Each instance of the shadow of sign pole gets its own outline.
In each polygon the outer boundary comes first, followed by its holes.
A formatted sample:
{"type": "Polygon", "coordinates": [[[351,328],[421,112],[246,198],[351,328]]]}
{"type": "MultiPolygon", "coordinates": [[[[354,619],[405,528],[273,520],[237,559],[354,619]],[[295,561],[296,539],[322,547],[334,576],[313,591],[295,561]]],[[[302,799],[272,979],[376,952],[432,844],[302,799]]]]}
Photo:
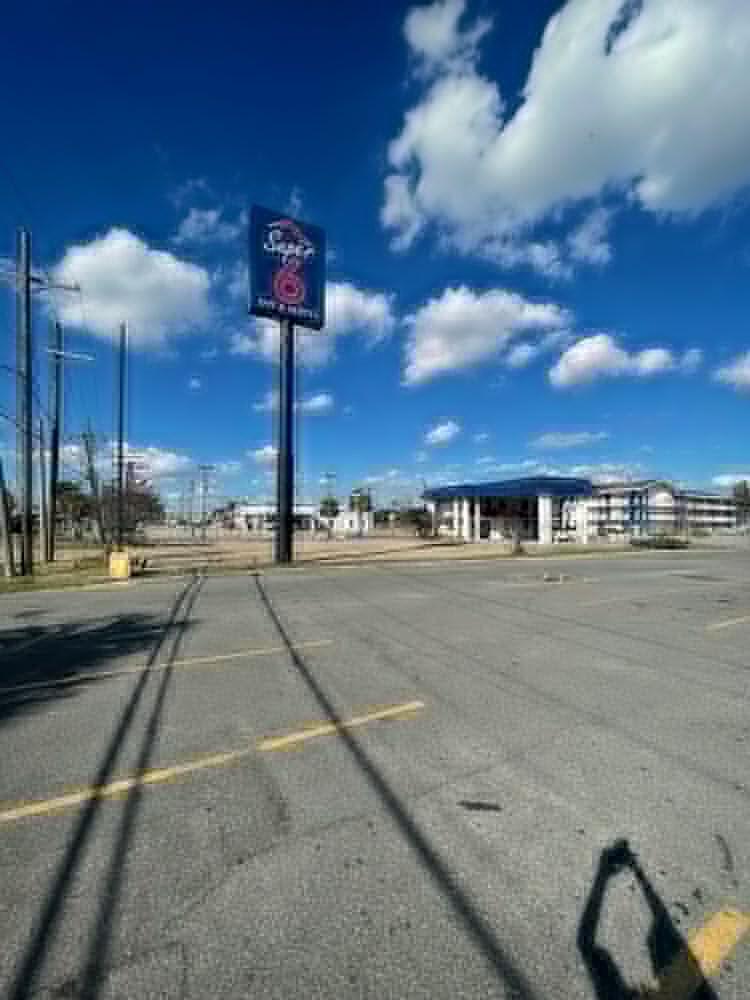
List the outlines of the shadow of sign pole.
{"type": "Polygon", "coordinates": [[[524,973],[501,945],[492,928],[477,909],[472,900],[407,811],[399,798],[358,740],[346,727],[332,702],[297,650],[257,575],[255,585],[259,596],[278,632],[296,669],[328,719],[339,726],[338,735],[391,816],[395,823],[454,912],[475,942],[489,965],[493,968],[506,989],[507,996],[513,1000],[536,1000],[537,995],[524,973]]]}

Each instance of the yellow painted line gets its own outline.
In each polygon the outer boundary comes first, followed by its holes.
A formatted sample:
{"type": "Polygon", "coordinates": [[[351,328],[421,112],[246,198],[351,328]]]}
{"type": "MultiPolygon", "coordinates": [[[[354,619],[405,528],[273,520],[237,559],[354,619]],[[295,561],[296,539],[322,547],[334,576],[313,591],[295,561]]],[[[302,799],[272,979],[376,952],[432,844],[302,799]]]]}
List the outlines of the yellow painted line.
{"type": "Polygon", "coordinates": [[[269,751],[284,750],[296,745],[321,736],[334,734],[343,730],[348,730],[374,721],[407,717],[412,715],[424,708],[424,703],[420,701],[413,701],[402,704],[372,711],[339,723],[330,723],[314,724],[300,731],[283,736],[266,738],[258,742],[257,747],[258,751],[269,751]]]}
{"type": "MultiPolygon", "coordinates": [[[[74,675],[60,678],[0,687],[0,695],[59,686],[73,685],[87,681],[139,674],[146,669],[145,664],[102,671],[89,671],[74,675]]],[[[233,660],[279,654],[289,652],[285,644],[269,647],[253,648],[231,653],[177,660],[170,664],[157,664],[149,668],[149,672],[156,672],[168,669],[193,669],[233,660]]],[[[309,649],[333,644],[331,639],[301,641],[294,644],[294,649],[309,649]]]]}
{"type": "Polygon", "coordinates": [[[707,631],[714,631],[719,630],[737,625],[746,624],[750,623],[750,615],[746,615],[741,617],[714,623],[706,626],[707,631]]]}
{"type": "Polygon", "coordinates": [[[58,813],[93,800],[102,800],[116,798],[138,787],[161,784],[198,771],[227,765],[253,753],[284,750],[309,740],[381,720],[409,718],[425,707],[422,701],[412,701],[405,703],[374,710],[338,723],[314,724],[300,731],[283,736],[263,738],[254,744],[234,750],[211,754],[166,767],[147,770],[142,774],[116,780],[100,786],[89,786],[47,799],[26,802],[0,809],[0,825],[7,824],[23,819],[58,813]]]}
{"type": "Polygon", "coordinates": [[[667,968],[661,976],[658,988],[654,991],[646,991],[643,995],[651,1000],[689,1000],[702,985],[704,980],[717,973],[750,928],[750,915],[731,909],[725,909],[715,914],[700,928],[689,935],[687,946],[682,952],[667,968]]]}
{"type": "Polygon", "coordinates": [[[137,787],[162,783],[183,775],[208,768],[221,766],[246,755],[252,752],[252,746],[238,750],[214,754],[173,766],[145,771],[142,775],[120,779],[101,786],[91,786],[66,794],[43,800],[34,801],[6,809],[0,812],[0,825],[31,817],[50,814],[68,809],[95,799],[99,800],[115,798],[137,787]]]}

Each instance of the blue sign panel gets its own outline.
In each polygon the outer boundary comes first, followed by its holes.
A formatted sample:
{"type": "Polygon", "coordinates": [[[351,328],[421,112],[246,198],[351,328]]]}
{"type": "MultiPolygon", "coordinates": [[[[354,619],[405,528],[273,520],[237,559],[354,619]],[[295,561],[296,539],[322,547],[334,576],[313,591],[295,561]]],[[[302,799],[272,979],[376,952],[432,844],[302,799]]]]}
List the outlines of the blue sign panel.
{"type": "Polygon", "coordinates": [[[250,220],[250,289],[249,312],[257,316],[290,320],[299,325],[315,329],[323,328],[325,320],[325,234],[319,227],[297,221],[284,214],[253,205],[250,220]]]}

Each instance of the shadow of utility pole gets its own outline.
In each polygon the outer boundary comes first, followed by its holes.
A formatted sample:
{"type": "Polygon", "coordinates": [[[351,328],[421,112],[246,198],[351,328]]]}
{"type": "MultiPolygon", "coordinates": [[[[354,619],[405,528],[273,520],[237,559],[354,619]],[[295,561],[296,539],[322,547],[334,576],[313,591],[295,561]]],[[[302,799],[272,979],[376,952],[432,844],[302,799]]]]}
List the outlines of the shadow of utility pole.
{"type": "Polygon", "coordinates": [[[598,1000],[659,1000],[674,996],[670,981],[677,973],[684,987],[679,994],[685,1000],[718,1000],[716,993],[705,979],[684,938],[676,928],[664,904],[626,840],[618,840],[602,851],[595,878],[584,908],[578,930],[577,943],[598,1000]],[[654,975],[658,983],[658,987],[635,987],[628,984],[608,949],[596,941],[605,896],[611,880],[624,870],[630,870],[639,884],[651,914],[652,922],[646,942],[654,975]]]}
{"type": "MultiPolygon", "coordinates": [[[[58,926],[68,892],[82,859],[84,849],[92,833],[102,799],[94,795],[81,811],[65,854],[59,866],[31,939],[21,959],[8,996],[9,1000],[25,1000],[32,995],[58,926]]],[[[122,883],[127,852],[133,834],[141,791],[137,784],[129,793],[108,873],[80,984],[65,984],[76,990],[71,994],[91,1000],[97,996],[106,968],[106,960],[112,935],[114,914],[122,883]]],[[[202,578],[195,576],[180,592],[174,602],[165,626],[154,647],[120,718],[92,784],[95,789],[106,785],[112,778],[116,763],[144,696],[146,687],[166,641],[174,629],[178,630],[169,654],[168,663],[173,662],[179,649],[181,636],[202,584],[202,578]]],[[[159,721],[172,671],[166,668],[163,673],[152,711],[144,735],[139,755],[138,774],[142,775],[146,769],[158,730],[159,721]]]]}

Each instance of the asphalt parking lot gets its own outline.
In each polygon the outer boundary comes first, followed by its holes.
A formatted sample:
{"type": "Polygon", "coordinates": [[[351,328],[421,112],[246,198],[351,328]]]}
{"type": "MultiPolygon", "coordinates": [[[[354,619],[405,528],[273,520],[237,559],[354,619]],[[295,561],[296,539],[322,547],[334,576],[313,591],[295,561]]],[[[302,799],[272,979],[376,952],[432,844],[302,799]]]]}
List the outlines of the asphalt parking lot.
{"type": "Polygon", "coordinates": [[[750,564],[745,552],[717,551],[571,559],[294,569],[3,597],[0,616],[0,994],[9,997],[498,997],[618,1000],[627,996],[740,998],[750,985],[750,564]]]}

